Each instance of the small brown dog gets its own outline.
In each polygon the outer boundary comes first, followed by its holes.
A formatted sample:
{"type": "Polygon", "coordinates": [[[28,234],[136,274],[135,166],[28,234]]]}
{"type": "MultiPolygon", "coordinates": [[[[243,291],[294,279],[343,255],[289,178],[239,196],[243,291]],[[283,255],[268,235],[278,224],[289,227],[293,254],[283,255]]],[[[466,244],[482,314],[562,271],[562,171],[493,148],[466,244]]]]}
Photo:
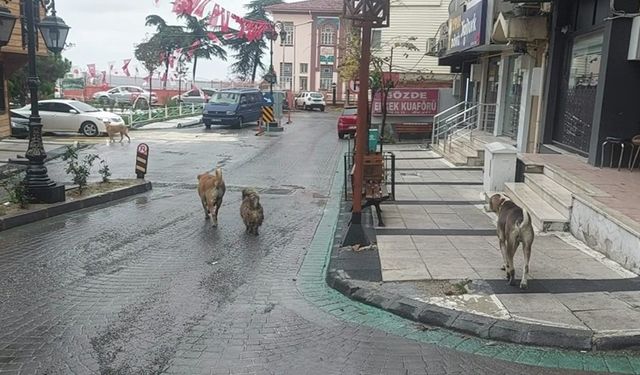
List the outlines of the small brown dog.
{"type": "Polygon", "coordinates": [[[226,189],[225,183],[222,176],[222,172],[221,168],[216,168],[214,175],[206,172],[197,176],[198,180],[198,192],[205,214],[205,219],[211,219],[213,228],[218,226],[218,214],[226,189]]]}
{"type": "Polygon", "coordinates": [[[106,127],[107,133],[110,139],[110,142],[115,142],[114,138],[114,134],[115,135],[119,133],[121,137],[120,142],[124,141],[122,140],[125,135],[130,143],[131,140],[128,134],[128,127],[125,125],[113,125],[107,124],[106,127]]]}
{"type": "Polygon", "coordinates": [[[246,228],[246,232],[254,235],[258,235],[258,228],[262,225],[264,217],[263,209],[260,203],[260,199],[258,194],[254,189],[245,188],[242,192],[242,203],[240,209],[240,213],[246,228]]]}
{"type": "Polygon", "coordinates": [[[534,240],[534,232],[529,213],[501,194],[495,194],[490,198],[489,209],[498,214],[497,232],[504,263],[504,270],[506,271],[509,285],[515,285],[515,272],[513,259],[519,245],[522,243],[524,259],[523,273],[520,285],[520,289],[526,289],[528,285],[529,273],[529,265],[533,240],[534,240]]]}

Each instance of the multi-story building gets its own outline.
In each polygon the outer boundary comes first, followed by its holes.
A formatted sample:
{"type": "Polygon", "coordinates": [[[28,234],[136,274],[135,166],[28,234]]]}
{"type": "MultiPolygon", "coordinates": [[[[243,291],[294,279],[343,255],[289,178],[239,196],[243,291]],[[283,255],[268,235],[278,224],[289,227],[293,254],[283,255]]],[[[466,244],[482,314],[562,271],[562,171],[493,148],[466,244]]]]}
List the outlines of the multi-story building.
{"type": "Polygon", "coordinates": [[[400,47],[394,48],[393,65],[393,71],[397,73],[406,74],[410,77],[415,76],[422,76],[429,79],[450,80],[451,76],[449,67],[439,65],[437,57],[426,55],[427,42],[429,38],[436,35],[442,23],[447,21],[449,4],[448,0],[404,0],[391,2],[390,17],[390,24],[389,28],[374,29],[372,33],[372,47],[375,54],[381,57],[390,57],[392,48],[399,43],[409,42],[417,47],[418,51],[413,51],[400,47]]]}
{"type": "Polygon", "coordinates": [[[307,0],[298,2],[273,5],[266,8],[276,22],[282,22],[284,28],[287,33],[285,40],[274,44],[273,59],[274,68],[278,76],[277,88],[294,92],[305,91],[323,91],[331,96],[335,84],[337,98],[341,98],[345,89],[345,85],[339,77],[338,71],[338,59],[340,55],[341,44],[348,28],[348,22],[342,18],[343,0],[307,0]]]}
{"type": "MultiPolygon", "coordinates": [[[[18,17],[8,44],[0,49],[0,139],[10,135],[10,124],[9,103],[7,81],[8,77],[27,63],[27,51],[26,46],[27,40],[27,36],[23,31],[21,19],[21,1],[10,1],[5,5],[14,16],[18,17]]],[[[39,38],[38,53],[45,54],[47,50],[42,38],[39,38]]]]}

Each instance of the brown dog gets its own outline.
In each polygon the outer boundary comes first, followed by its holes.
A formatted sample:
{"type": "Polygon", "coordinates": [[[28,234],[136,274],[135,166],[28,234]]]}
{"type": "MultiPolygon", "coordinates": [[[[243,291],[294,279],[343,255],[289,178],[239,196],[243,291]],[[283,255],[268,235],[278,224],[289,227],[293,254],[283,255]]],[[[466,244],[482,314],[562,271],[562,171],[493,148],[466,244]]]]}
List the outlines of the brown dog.
{"type": "Polygon", "coordinates": [[[258,194],[254,189],[245,188],[242,192],[242,203],[240,209],[240,213],[246,228],[246,232],[254,235],[258,235],[258,229],[262,224],[264,217],[263,209],[260,203],[260,199],[258,194]]]}
{"type": "Polygon", "coordinates": [[[115,135],[119,133],[121,137],[120,142],[124,141],[122,140],[125,135],[130,143],[131,140],[128,134],[128,127],[125,125],[113,125],[107,124],[106,127],[107,133],[110,139],[110,142],[115,142],[114,138],[114,134],[115,135]]]}
{"type": "Polygon", "coordinates": [[[206,172],[197,176],[198,180],[198,192],[205,214],[205,219],[211,219],[213,228],[218,226],[218,212],[222,202],[226,189],[225,183],[222,176],[222,169],[217,167],[213,175],[206,172]]]}
{"type": "Polygon", "coordinates": [[[515,272],[513,259],[519,245],[522,243],[524,259],[523,273],[520,285],[520,289],[526,289],[528,285],[529,273],[529,265],[534,234],[529,213],[518,206],[506,197],[500,194],[495,194],[490,198],[489,207],[491,211],[496,212],[498,216],[497,229],[497,233],[503,258],[505,271],[509,280],[509,285],[515,285],[515,272]]]}

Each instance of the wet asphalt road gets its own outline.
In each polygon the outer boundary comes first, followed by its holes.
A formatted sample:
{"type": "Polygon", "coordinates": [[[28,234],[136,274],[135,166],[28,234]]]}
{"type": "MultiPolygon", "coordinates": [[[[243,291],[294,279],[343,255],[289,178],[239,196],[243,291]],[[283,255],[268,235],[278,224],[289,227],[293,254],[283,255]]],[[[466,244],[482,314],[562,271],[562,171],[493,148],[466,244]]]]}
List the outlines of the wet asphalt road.
{"type": "MultiPolygon", "coordinates": [[[[552,372],[475,356],[417,342],[342,321],[318,309],[301,295],[297,281],[298,272],[328,198],[332,179],[345,144],[335,135],[335,113],[298,113],[294,122],[280,138],[255,137],[251,128],[240,131],[217,129],[207,133],[201,128],[133,133],[132,144],[98,145],[93,149],[109,161],[115,177],[132,176],[135,145],[143,139],[151,146],[149,179],[155,184],[152,192],[100,207],[72,213],[0,233],[0,372],[27,374],[157,374],[161,373],[202,374],[254,373],[259,374],[537,374],[552,372]],[[195,192],[196,174],[222,165],[228,189],[219,219],[220,227],[214,230],[205,219],[195,192]],[[266,218],[260,237],[246,236],[239,214],[240,188],[250,185],[261,189],[266,218]]],[[[60,161],[49,167],[55,179],[64,180],[60,161]]]]}

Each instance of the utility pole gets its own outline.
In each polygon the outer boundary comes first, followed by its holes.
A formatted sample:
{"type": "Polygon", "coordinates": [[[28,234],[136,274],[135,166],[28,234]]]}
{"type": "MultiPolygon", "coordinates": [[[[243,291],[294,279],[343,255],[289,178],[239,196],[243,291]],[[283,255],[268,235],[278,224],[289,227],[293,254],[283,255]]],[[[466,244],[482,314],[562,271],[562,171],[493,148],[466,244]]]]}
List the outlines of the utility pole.
{"type": "Polygon", "coordinates": [[[360,245],[367,245],[371,242],[365,232],[362,219],[362,208],[364,165],[364,158],[367,145],[369,122],[368,110],[369,71],[371,56],[371,40],[372,28],[389,27],[390,0],[344,0],[343,14],[346,19],[351,19],[355,27],[361,27],[361,56],[359,72],[358,117],[356,133],[352,199],[353,203],[352,216],[349,228],[343,240],[343,246],[360,245]]]}

